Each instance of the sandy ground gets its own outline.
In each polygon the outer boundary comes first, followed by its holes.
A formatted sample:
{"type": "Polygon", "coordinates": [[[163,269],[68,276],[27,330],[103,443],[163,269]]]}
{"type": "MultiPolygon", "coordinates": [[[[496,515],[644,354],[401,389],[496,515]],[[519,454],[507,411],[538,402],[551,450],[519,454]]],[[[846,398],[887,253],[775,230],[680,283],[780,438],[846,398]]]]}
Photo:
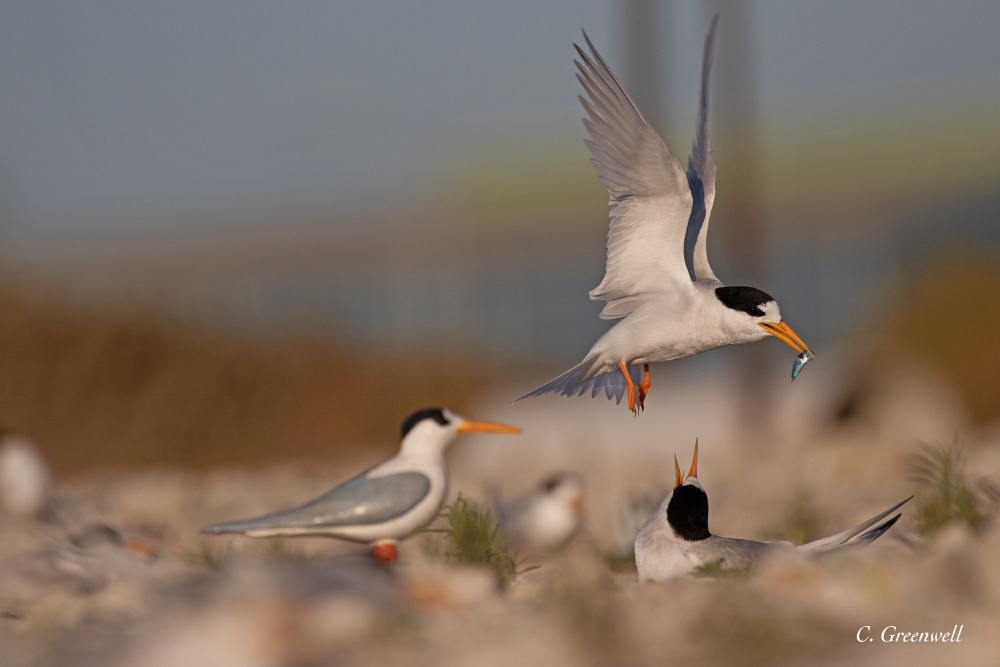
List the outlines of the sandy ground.
{"type": "Polygon", "coordinates": [[[657,378],[645,413],[634,420],[621,406],[584,400],[546,399],[506,406],[507,391],[468,416],[519,423],[526,431],[519,438],[468,438],[452,447],[453,489],[476,499],[494,485],[513,495],[556,469],[574,469],[588,482],[588,531],[565,552],[501,588],[489,570],[444,563],[427,552],[425,534],[403,544],[397,566],[375,566],[364,548],[328,539],[258,540],[198,535],[200,525],[278,509],[308,499],[364,467],[364,461],[339,469],[297,463],[258,471],[127,471],[95,473],[55,486],[51,512],[42,520],[0,516],[0,665],[211,665],[215,667],[287,665],[609,665],[715,664],[1000,665],[1000,525],[992,521],[976,532],[958,523],[925,538],[914,531],[912,502],[898,526],[867,550],[821,560],[794,559],[766,562],[746,578],[695,578],[660,584],[639,584],[633,569],[611,569],[605,556],[627,549],[638,521],[671,483],[674,452],[686,469],[695,437],[701,442],[700,478],[711,498],[711,529],[718,534],[754,538],[781,530],[795,499],[807,497],[824,534],[840,531],[919,490],[906,473],[918,442],[964,441],[969,482],[1000,479],[1000,439],[969,428],[961,407],[945,389],[917,371],[892,378],[868,394],[861,415],[831,426],[827,418],[844,383],[816,367],[778,395],[780,428],[751,436],[722,377],[708,372],[657,378]],[[949,632],[961,625],[960,641],[933,644],[882,641],[897,632],[949,632]]]}

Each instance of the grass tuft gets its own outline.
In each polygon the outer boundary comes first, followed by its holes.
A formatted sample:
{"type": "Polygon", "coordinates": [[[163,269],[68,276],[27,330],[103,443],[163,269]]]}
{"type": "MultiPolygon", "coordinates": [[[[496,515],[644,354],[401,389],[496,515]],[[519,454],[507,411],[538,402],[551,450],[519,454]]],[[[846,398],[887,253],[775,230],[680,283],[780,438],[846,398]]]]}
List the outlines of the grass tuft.
{"type": "Polygon", "coordinates": [[[964,476],[964,463],[961,448],[957,442],[949,446],[921,446],[921,451],[913,456],[911,462],[911,479],[919,485],[914,512],[917,530],[923,534],[928,535],[953,522],[964,523],[977,530],[987,519],[987,513],[981,509],[974,490],[964,476]]]}
{"type": "Polygon", "coordinates": [[[224,547],[221,548],[206,541],[202,541],[196,550],[182,554],[182,559],[194,565],[203,567],[214,572],[220,571],[228,555],[228,549],[224,547]]]}
{"type": "Polygon", "coordinates": [[[481,509],[475,504],[467,500],[459,493],[454,502],[444,507],[441,516],[447,522],[445,528],[430,528],[427,532],[443,534],[446,543],[442,553],[447,561],[488,565],[494,572],[502,585],[510,582],[521,572],[516,555],[509,550],[500,535],[498,524],[490,511],[481,509]]]}

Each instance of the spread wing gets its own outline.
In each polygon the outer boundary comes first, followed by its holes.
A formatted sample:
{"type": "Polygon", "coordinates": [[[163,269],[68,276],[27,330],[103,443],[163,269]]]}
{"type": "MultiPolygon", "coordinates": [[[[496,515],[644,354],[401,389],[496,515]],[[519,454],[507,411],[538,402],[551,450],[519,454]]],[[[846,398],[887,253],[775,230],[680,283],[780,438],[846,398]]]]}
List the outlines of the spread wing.
{"type": "Polygon", "coordinates": [[[369,471],[350,480],[308,503],[283,511],[255,518],[208,526],[201,531],[212,534],[231,533],[243,533],[255,536],[279,535],[283,533],[303,533],[309,530],[343,526],[381,523],[400,516],[418,504],[430,491],[430,479],[418,472],[407,472],[379,477],[368,477],[369,471]]]}
{"type": "Polygon", "coordinates": [[[705,40],[697,134],[688,163],[687,178],[693,199],[693,203],[684,241],[684,258],[691,280],[709,280],[718,282],[709,264],[706,244],[709,219],[715,195],[716,159],[711,145],[708,127],[708,90],[715,30],[718,20],[718,14],[713,20],[705,40]]]}
{"type": "Polygon", "coordinates": [[[591,161],[609,192],[611,210],[606,273],[600,285],[590,292],[591,299],[608,301],[601,315],[605,319],[625,316],[633,310],[644,294],[690,288],[691,278],[684,261],[684,239],[693,201],[687,178],[680,163],[634,104],[584,32],[591,56],[575,46],[582,62],[576,61],[579,72],[577,76],[588,96],[579,98],[587,114],[584,123],[591,138],[585,142],[592,155],[591,161]]]}

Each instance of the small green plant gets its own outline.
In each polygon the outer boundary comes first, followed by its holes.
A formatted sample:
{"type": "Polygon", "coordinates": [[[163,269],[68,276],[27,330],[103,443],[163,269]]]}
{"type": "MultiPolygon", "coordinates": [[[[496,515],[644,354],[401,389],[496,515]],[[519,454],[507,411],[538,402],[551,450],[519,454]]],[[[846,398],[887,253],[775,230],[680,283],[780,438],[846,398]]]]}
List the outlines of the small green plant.
{"type": "Polygon", "coordinates": [[[636,572],[635,554],[632,549],[625,553],[613,553],[605,555],[605,563],[612,572],[636,572]]]}
{"type": "Polygon", "coordinates": [[[930,534],[953,522],[962,522],[973,528],[981,527],[988,515],[980,509],[975,492],[964,476],[964,464],[961,448],[957,442],[949,446],[921,446],[921,451],[911,458],[911,479],[920,486],[915,503],[915,518],[917,530],[924,534],[930,534]]]}
{"type": "Polygon", "coordinates": [[[756,564],[752,563],[740,568],[728,568],[724,567],[721,560],[708,562],[697,567],[692,573],[694,577],[709,578],[748,579],[756,568],[756,564]]]}
{"type": "Polygon", "coordinates": [[[222,569],[223,564],[227,554],[228,549],[224,548],[215,548],[206,541],[202,541],[197,549],[187,553],[182,556],[185,560],[195,565],[200,566],[216,572],[222,569]]]}
{"type": "Polygon", "coordinates": [[[510,552],[499,533],[499,526],[490,511],[484,510],[466,499],[459,493],[454,502],[444,507],[441,516],[447,523],[447,527],[427,529],[427,532],[443,534],[446,543],[442,553],[447,560],[457,562],[486,564],[493,570],[502,584],[508,583],[521,573],[516,555],[510,552]]]}
{"type": "Polygon", "coordinates": [[[791,496],[786,503],[780,524],[764,529],[764,539],[774,539],[787,540],[795,544],[803,544],[821,537],[822,521],[818,510],[811,494],[808,490],[800,489],[791,496]]]}

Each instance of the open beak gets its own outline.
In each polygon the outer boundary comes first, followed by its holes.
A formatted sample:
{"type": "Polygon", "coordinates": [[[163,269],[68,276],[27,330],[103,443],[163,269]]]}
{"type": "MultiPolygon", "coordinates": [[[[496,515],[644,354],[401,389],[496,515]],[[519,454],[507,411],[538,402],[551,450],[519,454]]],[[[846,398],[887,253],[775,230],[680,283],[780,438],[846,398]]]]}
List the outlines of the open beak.
{"type": "Polygon", "coordinates": [[[800,353],[807,351],[811,352],[808,347],[783,319],[779,323],[766,322],[758,323],[758,325],[770,334],[782,341],[800,353]]]}
{"type": "Polygon", "coordinates": [[[692,463],[689,471],[687,475],[687,479],[692,477],[697,478],[698,451],[698,441],[696,438],[696,441],[692,463]]]}
{"type": "Polygon", "coordinates": [[[675,482],[674,487],[675,489],[683,483],[684,478],[681,472],[678,461],[676,455],[674,455],[675,469],[675,482]]]}
{"type": "Polygon", "coordinates": [[[456,433],[460,434],[474,432],[505,433],[520,433],[521,429],[519,427],[497,423],[481,421],[473,421],[463,419],[457,428],[456,433]]]}

